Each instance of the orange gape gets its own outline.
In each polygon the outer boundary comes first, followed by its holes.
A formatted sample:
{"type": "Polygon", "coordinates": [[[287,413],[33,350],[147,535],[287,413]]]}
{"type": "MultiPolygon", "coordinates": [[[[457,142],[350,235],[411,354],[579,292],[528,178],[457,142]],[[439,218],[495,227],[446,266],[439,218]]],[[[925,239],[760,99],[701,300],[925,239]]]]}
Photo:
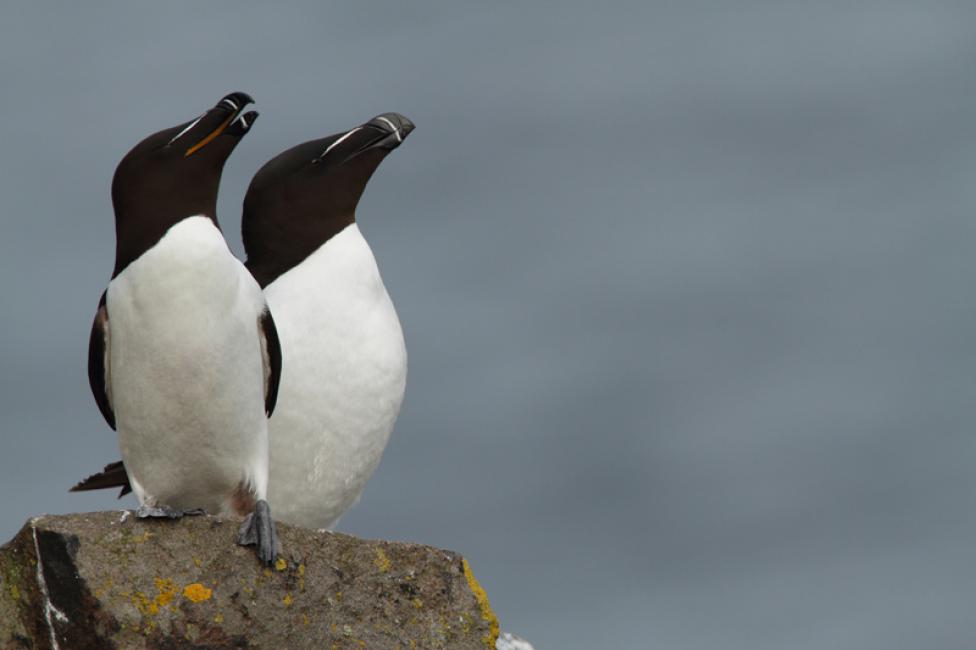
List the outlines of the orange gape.
{"type": "Polygon", "coordinates": [[[187,150],[183,157],[188,157],[211,141],[223,132],[223,131],[229,124],[235,116],[235,113],[233,113],[211,133],[204,138],[199,142],[187,150]]]}

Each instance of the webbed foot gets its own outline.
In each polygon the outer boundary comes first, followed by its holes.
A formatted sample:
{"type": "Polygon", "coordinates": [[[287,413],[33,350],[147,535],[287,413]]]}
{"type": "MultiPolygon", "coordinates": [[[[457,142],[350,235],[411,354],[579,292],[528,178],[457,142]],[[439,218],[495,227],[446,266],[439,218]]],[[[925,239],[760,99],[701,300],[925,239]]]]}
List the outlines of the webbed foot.
{"type": "Polygon", "coordinates": [[[280,546],[274,521],[271,517],[269,505],[265,500],[258,500],[252,513],[248,514],[238,532],[236,543],[242,546],[255,545],[258,558],[264,566],[271,566],[280,551],[280,546]]]}

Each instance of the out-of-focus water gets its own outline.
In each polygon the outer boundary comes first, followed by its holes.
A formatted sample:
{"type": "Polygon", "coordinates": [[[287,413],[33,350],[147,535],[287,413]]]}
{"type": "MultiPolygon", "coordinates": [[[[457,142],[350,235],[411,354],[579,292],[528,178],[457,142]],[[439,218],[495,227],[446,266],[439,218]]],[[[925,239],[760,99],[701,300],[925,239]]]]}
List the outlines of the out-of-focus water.
{"type": "Polygon", "coordinates": [[[242,194],[259,165],[286,147],[353,126],[383,111],[401,111],[418,125],[408,142],[387,159],[367,190],[358,213],[404,323],[411,363],[406,404],[383,463],[361,502],[339,525],[353,534],[418,541],[457,549],[469,557],[504,626],[543,649],[605,647],[727,650],[972,648],[976,640],[974,365],[976,242],[976,9],[943,2],[781,3],[533,3],[245,6],[219,3],[7,8],[0,32],[0,152],[2,331],[0,346],[0,537],[8,538],[30,514],[121,507],[108,495],[67,495],[71,483],[118,456],[114,439],[89,396],[84,364],[91,317],[111,270],[114,246],[109,184],[117,160],[145,134],[191,117],[229,90],[246,90],[263,115],[226,167],[218,216],[236,252],[242,194]]]}

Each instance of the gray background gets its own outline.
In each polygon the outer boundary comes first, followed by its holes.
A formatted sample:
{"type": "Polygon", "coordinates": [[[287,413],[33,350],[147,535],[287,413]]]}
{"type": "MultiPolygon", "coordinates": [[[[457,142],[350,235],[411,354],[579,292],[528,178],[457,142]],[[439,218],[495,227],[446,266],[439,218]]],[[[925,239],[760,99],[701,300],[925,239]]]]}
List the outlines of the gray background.
{"type": "Polygon", "coordinates": [[[0,536],[7,539],[30,514],[121,507],[107,494],[67,495],[72,482],[117,456],[114,439],[90,398],[84,370],[89,322],[112,265],[114,245],[109,183],[120,156],[147,133],[194,116],[231,89],[253,93],[263,116],[225,168],[219,216],[232,246],[238,252],[240,203],[249,179],[264,160],[295,143],[349,128],[382,111],[397,110],[415,120],[418,130],[380,167],[358,211],[404,325],[411,361],[406,404],[384,461],[361,502],[340,524],[353,534],[426,542],[468,555],[504,626],[546,648],[806,649],[972,648],[976,642],[976,548],[972,277],[976,196],[976,14],[971,3],[728,2],[709,6],[692,3],[340,3],[261,7],[248,3],[4,5],[0,29],[0,166],[2,307],[0,389],[0,536]]]}

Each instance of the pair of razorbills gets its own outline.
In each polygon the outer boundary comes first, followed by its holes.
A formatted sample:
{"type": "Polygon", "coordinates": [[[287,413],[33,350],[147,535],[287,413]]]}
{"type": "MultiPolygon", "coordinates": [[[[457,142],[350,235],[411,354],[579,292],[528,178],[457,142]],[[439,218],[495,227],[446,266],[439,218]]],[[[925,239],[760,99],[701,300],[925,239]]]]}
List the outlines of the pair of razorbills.
{"type": "Polygon", "coordinates": [[[367,182],[380,163],[415,127],[399,113],[385,113],[351,130],[295,146],[267,162],[254,177],[244,199],[242,229],[247,261],[242,264],[229,250],[216,220],[216,202],[223,165],[259,114],[243,110],[253,99],[236,91],[194,120],[153,134],[134,147],[117,166],[112,186],[117,238],[115,268],[97,309],[89,345],[89,379],[96,403],[110,426],[117,431],[122,460],[80,483],[73,490],[119,487],[135,492],[142,517],[176,517],[193,512],[246,516],[236,542],[256,546],[259,560],[270,565],[280,550],[270,507],[279,521],[314,528],[329,528],[357,499],[378,463],[401,407],[406,377],[406,355],[401,328],[370,249],[355,224],[355,210],[367,182]]]}

